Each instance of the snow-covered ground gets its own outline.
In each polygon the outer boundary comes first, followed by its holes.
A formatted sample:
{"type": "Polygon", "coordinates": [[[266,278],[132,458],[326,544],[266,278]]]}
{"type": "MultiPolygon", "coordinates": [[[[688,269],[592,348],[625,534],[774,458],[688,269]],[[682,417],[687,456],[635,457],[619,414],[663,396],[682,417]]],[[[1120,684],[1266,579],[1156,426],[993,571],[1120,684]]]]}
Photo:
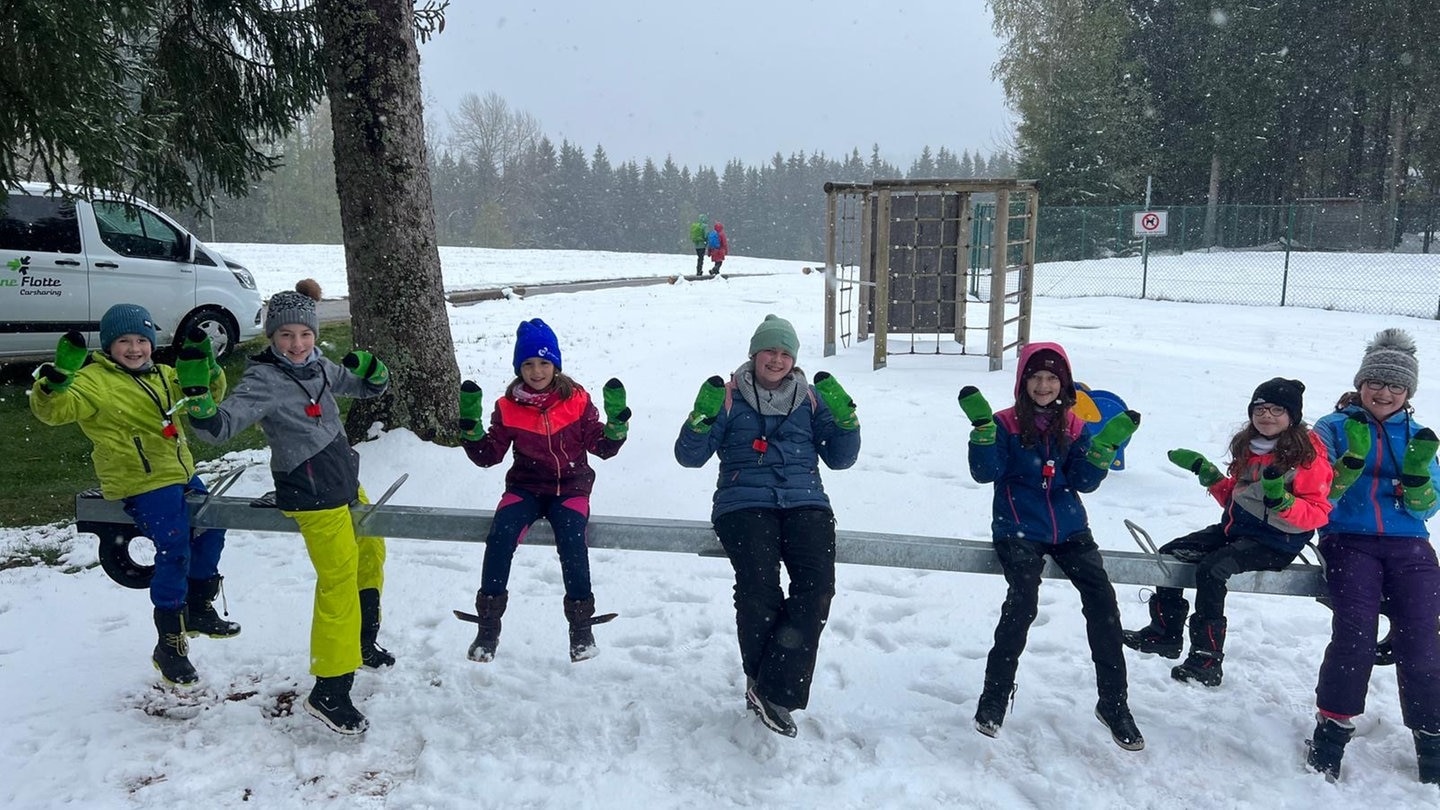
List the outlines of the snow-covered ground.
{"type": "MultiPolygon", "coordinates": [[[[483,666],[464,657],[474,629],[450,614],[473,603],[483,549],[475,543],[390,541],[382,640],[400,659],[393,671],[357,674],[355,698],[373,725],[361,739],[339,738],[290,703],[305,692],[312,572],[298,535],[232,532],[222,566],[231,618],[245,625],[238,639],[194,641],[192,655],[206,686],[187,699],[160,688],[148,658],[154,639],[146,594],[119,588],[97,569],[24,568],[0,572],[0,804],[5,808],[376,807],[1199,807],[1436,806],[1440,790],[1417,783],[1412,739],[1400,722],[1393,668],[1375,671],[1368,710],[1335,786],[1302,768],[1316,673],[1328,633],[1328,611],[1310,599],[1232,594],[1225,684],[1216,690],[1170,680],[1171,661],[1129,652],[1132,707],[1148,746],[1139,754],[1120,750],[1093,716],[1094,686],[1077,595],[1065,581],[1045,581],[1013,712],[994,741],[970,726],[1004,582],[993,576],[842,566],[810,704],[792,741],[765,731],[745,709],[730,599],[732,576],[724,559],[597,549],[590,555],[599,607],[622,617],[596,629],[603,654],[579,665],[568,662],[559,568],[551,547],[523,547],[517,557],[499,657],[483,666]]],[[[736,257],[726,262],[736,278],[506,300],[450,309],[460,369],[493,396],[509,379],[515,325],[542,316],[560,335],[565,370],[593,390],[611,375],[625,380],[635,414],[627,447],[597,468],[594,514],[705,520],[716,469],[684,470],[673,461],[672,442],[702,379],[740,364],[755,325],[770,311],[791,318],[801,335],[800,366],[834,373],[859,404],[864,446],[854,469],[823,473],[842,529],[986,539],[991,491],[969,479],[957,389],[976,383],[997,407],[1010,403],[1014,368],[990,374],[983,356],[899,355],[872,372],[868,342],[822,359],[822,279],[800,265],[736,257]]],[[[1318,418],[1349,385],[1366,340],[1384,326],[1406,327],[1418,342],[1423,372],[1440,366],[1440,324],[1430,320],[1307,309],[1194,304],[1110,298],[1038,298],[1032,338],[1064,343],[1082,382],[1118,393],[1145,416],[1120,471],[1085,501],[1102,547],[1131,549],[1122,519],[1135,519],[1161,540],[1213,523],[1219,510],[1190,475],[1167,463],[1165,450],[1186,445],[1219,460],[1256,384],[1280,373],[1306,381],[1306,417],[1318,418]]],[[[408,472],[395,503],[491,509],[500,496],[505,468],[475,469],[458,449],[431,447],[400,430],[361,446],[363,482],[373,494],[408,472]]],[[[447,288],[670,274],[693,267],[693,256],[445,250],[447,288]]],[[[313,275],[335,296],[345,293],[339,248],[227,244],[271,293],[313,275]]],[[[71,566],[95,561],[93,540],[63,526],[0,529],[0,549],[53,542],[71,566]]],[[[255,462],[231,494],[256,495],[270,488],[263,450],[226,460],[255,462]]],[[[1126,627],[1145,623],[1140,587],[1117,587],[1126,627]]],[[[1440,426],[1429,372],[1417,397],[1419,420],[1440,426]]]]}

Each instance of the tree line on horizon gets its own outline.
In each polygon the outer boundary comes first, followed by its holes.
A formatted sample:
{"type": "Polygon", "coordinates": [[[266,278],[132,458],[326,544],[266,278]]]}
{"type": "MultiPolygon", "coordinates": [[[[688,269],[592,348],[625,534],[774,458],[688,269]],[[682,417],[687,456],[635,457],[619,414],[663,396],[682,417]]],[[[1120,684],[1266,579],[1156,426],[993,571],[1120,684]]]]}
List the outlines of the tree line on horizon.
{"type": "Polygon", "coordinates": [[[1351,198],[1388,203],[1395,212],[1406,199],[1440,199],[1440,15],[1432,4],[1392,0],[988,0],[1003,47],[996,71],[1018,116],[1014,147],[1020,174],[1037,180],[1047,205],[1131,205],[1144,199],[1147,177],[1153,177],[1156,204],[1288,203],[1305,198],[1351,198]]]}
{"type": "MultiPolygon", "coordinates": [[[[883,158],[877,143],[866,159],[857,148],[840,160],[820,152],[777,154],[758,166],[733,159],[721,167],[679,165],[670,158],[612,162],[602,145],[590,150],[564,139],[556,146],[534,118],[493,94],[463,98],[459,112],[448,116],[447,138],[431,137],[427,152],[439,245],[503,248],[602,250],[626,252],[689,252],[688,224],[700,215],[726,223],[734,251],[758,257],[789,258],[823,255],[826,182],[905,178],[1013,177],[1014,168],[1008,154],[926,147],[906,169],[883,158]]],[[[253,184],[244,198],[218,194],[207,212],[192,214],[186,224],[204,237],[227,242],[330,243],[341,241],[328,116],[322,108],[301,121],[290,135],[272,146],[281,165],[253,184]]]]}

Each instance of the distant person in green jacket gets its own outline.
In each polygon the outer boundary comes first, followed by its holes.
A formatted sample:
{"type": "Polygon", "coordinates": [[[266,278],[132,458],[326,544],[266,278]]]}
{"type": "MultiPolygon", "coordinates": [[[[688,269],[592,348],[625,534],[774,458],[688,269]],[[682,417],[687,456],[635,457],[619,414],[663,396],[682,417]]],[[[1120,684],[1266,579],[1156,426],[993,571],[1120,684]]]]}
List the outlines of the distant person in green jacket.
{"type": "MultiPolygon", "coordinates": [[[[186,499],[188,492],[206,493],[178,420],[186,399],[175,368],[152,362],[157,335],[154,323],[144,306],[116,303],[100,320],[100,351],[88,352],[84,335],[72,330],[60,338],[54,362],[41,365],[30,398],[31,413],[48,426],[77,423],[93,445],[92,460],[105,499],[122,501],[140,534],[151,539],[156,550],[150,592],[158,640],[151,661],[167,682],[188,688],[200,680],[188,657],[188,637],[202,635],[223,639],[240,634],[241,626],[221,618],[212,607],[222,581],[217,569],[225,539],[224,529],[192,530],[186,499]]],[[[226,393],[226,378],[215,360],[209,337],[198,332],[185,336],[181,356],[194,357],[203,378],[201,385],[212,401],[226,393]]]]}
{"type": "Polygon", "coordinates": [[[705,215],[701,215],[690,226],[690,236],[697,258],[697,263],[695,275],[702,275],[706,255],[709,248],[709,230],[708,220],[705,215]]]}

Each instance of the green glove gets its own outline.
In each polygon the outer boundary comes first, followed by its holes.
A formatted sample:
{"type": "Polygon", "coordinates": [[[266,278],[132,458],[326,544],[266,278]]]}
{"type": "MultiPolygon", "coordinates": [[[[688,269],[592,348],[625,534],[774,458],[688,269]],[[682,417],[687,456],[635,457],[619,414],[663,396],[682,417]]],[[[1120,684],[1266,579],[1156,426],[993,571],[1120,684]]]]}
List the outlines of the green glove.
{"type": "Polygon", "coordinates": [[[175,366],[180,386],[186,397],[183,404],[184,411],[193,419],[207,419],[216,415],[217,407],[209,388],[211,377],[210,362],[200,345],[186,343],[178,352],[175,366]]]}
{"type": "Polygon", "coordinates": [[[856,412],[856,405],[845,390],[830,373],[822,371],[816,374],[814,381],[816,391],[835,417],[837,425],[843,430],[850,431],[860,428],[856,412]]]}
{"type": "Polygon", "coordinates": [[[1294,503],[1294,496],[1286,488],[1284,478],[1284,470],[1273,464],[1268,464],[1262,471],[1261,482],[1264,493],[1264,504],[1267,509],[1282,512],[1288,510],[1294,503]]]}
{"type": "Polygon", "coordinates": [[[57,344],[55,360],[52,364],[46,364],[37,371],[45,379],[41,386],[49,393],[55,393],[66,390],[73,381],[74,376],[84,364],[88,354],[84,335],[77,331],[71,330],[62,336],[57,344]]]}
{"type": "Polygon", "coordinates": [[[342,363],[349,371],[372,385],[385,385],[388,381],[388,370],[383,362],[369,352],[361,350],[353,350],[342,358],[342,363]]]}
{"type": "Polygon", "coordinates": [[[199,327],[191,327],[187,332],[182,341],[181,349],[192,348],[201,351],[207,360],[210,374],[213,379],[223,372],[215,357],[211,336],[199,327]]]}
{"type": "Polygon", "coordinates": [[[1404,500],[1406,508],[1415,512],[1425,512],[1435,505],[1436,495],[1430,476],[1429,469],[1436,456],[1437,449],[1440,449],[1440,440],[1431,428],[1422,428],[1411,440],[1406,449],[1402,464],[1401,482],[1404,489],[1404,500]]]}
{"type": "Polygon", "coordinates": [[[1197,475],[1200,483],[1208,489],[1221,480],[1223,476],[1213,463],[1200,454],[1192,450],[1181,448],[1168,451],[1167,456],[1171,462],[1197,475]]]}
{"type": "Polygon", "coordinates": [[[1364,469],[1365,459],[1371,449],[1372,437],[1368,419],[1363,413],[1351,413],[1344,424],[1344,431],[1346,439],[1346,449],[1334,466],[1334,475],[1328,497],[1332,500],[1340,498],[1358,479],[1364,469]]]}
{"type": "Polygon", "coordinates": [[[1112,417],[1104,424],[1099,432],[1092,440],[1086,454],[1086,459],[1093,465],[1103,470],[1109,470],[1118,452],[1119,446],[1129,439],[1138,428],[1141,416],[1137,411],[1129,410],[1112,417]]]}
{"type": "Polygon", "coordinates": [[[973,427],[968,440],[975,445],[989,445],[995,443],[997,432],[991,407],[977,388],[973,386],[965,386],[958,393],[958,403],[973,427]]]}
{"type": "Polygon", "coordinates": [[[467,380],[462,383],[459,399],[459,416],[458,425],[461,431],[462,440],[471,441],[481,441],[485,435],[485,431],[482,426],[483,408],[483,391],[474,381],[467,380]]]}
{"type": "Polygon", "coordinates": [[[605,437],[616,441],[625,439],[628,434],[628,422],[633,414],[626,404],[626,393],[623,383],[616,378],[611,378],[604,385],[602,394],[604,410],[607,418],[604,430],[605,437]]]}
{"type": "Polygon", "coordinates": [[[708,433],[713,425],[723,405],[725,397],[725,380],[716,374],[703,383],[696,397],[693,409],[686,423],[695,432],[703,434],[708,433]]]}

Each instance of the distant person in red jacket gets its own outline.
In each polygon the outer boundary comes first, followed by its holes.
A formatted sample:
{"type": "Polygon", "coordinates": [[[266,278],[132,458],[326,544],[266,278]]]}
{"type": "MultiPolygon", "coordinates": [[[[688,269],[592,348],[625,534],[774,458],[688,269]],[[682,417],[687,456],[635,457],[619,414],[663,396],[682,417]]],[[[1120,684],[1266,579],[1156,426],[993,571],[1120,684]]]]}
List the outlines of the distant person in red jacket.
{"type": "Polygon", "coordinates": [[[715,263],[710,270],[710,275],[717,275],[728,252],[728,240],[725,234],[723,223],[717,221],[708,236],[709,257],[715,263]]]}
{"type": "Polygon", "coordinates": [[[598,655],[591,626],[614,616],[596,618],[586,543],[590,495],[596,476],[587,459],[589,453],[603,459],[615,456],[627,438],[629,414],[623,384],[613,377],[604,385],[603,398],[606,419],[603,423],[587,391],[561,371],[561,355],[556,336],[545,322],[537,318],[519,324],[513,361],[516,377],[497,401],[488,431],[482,425],[483,392],[472,380],[462,383],[459,425],[466,454],[478,467],[492,467],[504,461],[513,444],[513,462],[486,541],[476,616],[460,616],[480,626],[467,655],[473,662],[493,661],[508,600],[508,579],[518,543],[533,523],[543,516],[549,521],[555,537],[565,591],[564,613],[569,625],[570,655],[573,663],[598,655]]]}

